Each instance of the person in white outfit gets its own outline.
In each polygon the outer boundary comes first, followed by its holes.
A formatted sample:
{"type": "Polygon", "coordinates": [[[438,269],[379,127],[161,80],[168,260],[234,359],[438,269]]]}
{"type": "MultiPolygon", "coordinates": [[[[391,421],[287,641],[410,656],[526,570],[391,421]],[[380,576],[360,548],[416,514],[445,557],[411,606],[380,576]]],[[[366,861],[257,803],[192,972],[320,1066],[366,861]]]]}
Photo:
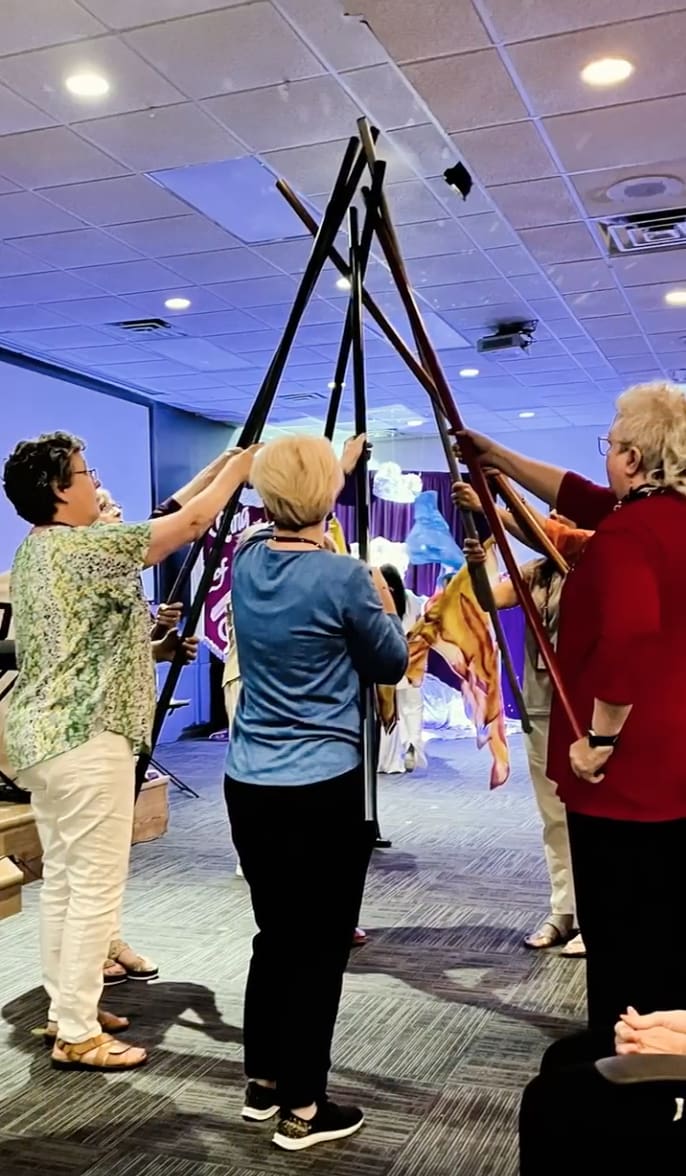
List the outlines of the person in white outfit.
{"type": "MultiPolygon", "coordinates": [[[[421,688],[411,684],[406,675],[396,687],[397,726],[389,733],[382,728],[380,740],[379,764],[378,771],[383,774],[395,774],[414,771],[416,767],[426,767],[427,763],[423,743],[423,701],[421,688]]],[[[423,609],[422,599],[404,585],[400,572],[393,564],[383,564],[380,570],[393,595],[397,612],[407,636],[421,617],[423,609]]]]}

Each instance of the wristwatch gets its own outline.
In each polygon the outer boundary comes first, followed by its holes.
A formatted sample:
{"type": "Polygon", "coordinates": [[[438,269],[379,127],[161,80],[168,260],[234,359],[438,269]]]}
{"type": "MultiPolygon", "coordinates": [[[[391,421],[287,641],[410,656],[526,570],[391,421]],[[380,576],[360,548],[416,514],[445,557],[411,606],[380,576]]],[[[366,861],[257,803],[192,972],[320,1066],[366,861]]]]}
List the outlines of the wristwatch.
{"type": "Polygon", "coordinates": [[[617,744],[620,738],[619,734],[615,735],[601,735],[596,733],[593,729],[589,729],[587,737],[590,748],[594,749],[605,748],[614,748],[617,744]]]}

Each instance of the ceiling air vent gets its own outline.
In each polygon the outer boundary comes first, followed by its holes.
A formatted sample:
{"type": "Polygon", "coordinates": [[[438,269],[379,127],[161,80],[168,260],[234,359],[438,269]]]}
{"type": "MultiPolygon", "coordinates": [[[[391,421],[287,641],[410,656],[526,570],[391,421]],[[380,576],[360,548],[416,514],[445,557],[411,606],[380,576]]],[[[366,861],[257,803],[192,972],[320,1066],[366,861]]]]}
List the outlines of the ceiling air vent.
{"type": "Polygon", "coordinates": [[[643,213],[607,218],[601,218],[597,221],[610,256],[638,253],[655,252],[661,250],[686,247],[686,209],[678,208],[651,213],[643,213]]]}
{"type": "Polygon", "coordinates": [[[304,392],[298,393],[285,394],[279,397],[280,401],[295,405],[300,404],[306,404],[314,402],[319,402],[328,399],[324,393],[316,392],[304,392]]]}
{"type": "Polygon", "coordinates": [[[178,338],[185,337],[184,333],[175,328],[167,321],[157,318],[135,320],[128,320],[112,323],[107,325],[127,333],[135,334],[140,336],[156,334],[161,335],[165,338],[178,338]]]}

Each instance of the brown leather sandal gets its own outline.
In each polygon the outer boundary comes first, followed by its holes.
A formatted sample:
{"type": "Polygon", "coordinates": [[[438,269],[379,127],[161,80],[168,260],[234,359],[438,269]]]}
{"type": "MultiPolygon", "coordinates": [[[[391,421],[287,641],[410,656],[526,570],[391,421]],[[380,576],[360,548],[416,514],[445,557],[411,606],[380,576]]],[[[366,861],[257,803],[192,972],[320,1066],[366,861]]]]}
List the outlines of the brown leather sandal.
{"type": "MultiPolygon", "coordinates": [[[[112,1033],[125,1032],[130,1026],[129,1018],[114,1015],[101,1008],[98,1012],[98,1022],[105,1033],[112,1033]]],[[[49,1021],[45,1027],[33,1031],[34,1035],[42,1037],[45,1045],[51,1047],[57,1039],[57,1022],[49,1021]]]]}
{"type": "Polygon", "coordinates": [[[147,1053],[144,1049],[128,1045],[107,1034],[100,1034],[83,1042],[71,1044],[57,1038],[51,1057],[52,1066],[57,1069],[68,1070],[91,1070],[134,1069],[146,1063],[148,1059],[147,1053]]]}

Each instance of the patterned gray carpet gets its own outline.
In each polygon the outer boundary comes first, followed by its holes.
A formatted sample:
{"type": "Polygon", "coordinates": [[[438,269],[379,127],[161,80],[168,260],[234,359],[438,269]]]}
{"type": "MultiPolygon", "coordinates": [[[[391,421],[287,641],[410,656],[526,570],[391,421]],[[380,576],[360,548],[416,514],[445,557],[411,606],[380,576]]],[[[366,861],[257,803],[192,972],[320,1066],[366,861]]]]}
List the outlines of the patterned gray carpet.
{"type": "Polygon", "coordinates": [[[160,758],[202,793],[200,800],[174,794],[170,834],[158,842],[135,848],[124,931],[132,943],[159,960],[163,978],[153,986],[130,984],[112,990],[111,1009],[136,1015],[135,1038],[154,1049],[149,1067],[131,1075],[56,1074],[30,1031],[45,1016],[36,960],[37,885],[24,889],[25,913],[0,925],[0,1172],[15,1176],[38,1172],[64,1176],[273,1176],[296,1172],[330,1176],[515,1176],[517,1097],[547,1044],[583,1016],[583,963],[524,951],[520,938],[547,909],[540,840],[521,748],[514,739],[515,771],[506,788],[488,794],[486,754],[477,756],[469,741],[431,742],[429,772],[381,780],[383,826],[394,848],[374,856],[364,915],[371,942],[356,952],[347,981],[335,1052],[334,1096],[358,1100],[367,1112],[367,1127],[353,1142],[316,1148],[295,1158],[270,1147],[268,1127],[247,1128],[237,1116],[241,1103],[241,995],[253,923],[244,882],[236,878],[220,791],[223,746],[181,743],[161,750],[160,758]]]}

